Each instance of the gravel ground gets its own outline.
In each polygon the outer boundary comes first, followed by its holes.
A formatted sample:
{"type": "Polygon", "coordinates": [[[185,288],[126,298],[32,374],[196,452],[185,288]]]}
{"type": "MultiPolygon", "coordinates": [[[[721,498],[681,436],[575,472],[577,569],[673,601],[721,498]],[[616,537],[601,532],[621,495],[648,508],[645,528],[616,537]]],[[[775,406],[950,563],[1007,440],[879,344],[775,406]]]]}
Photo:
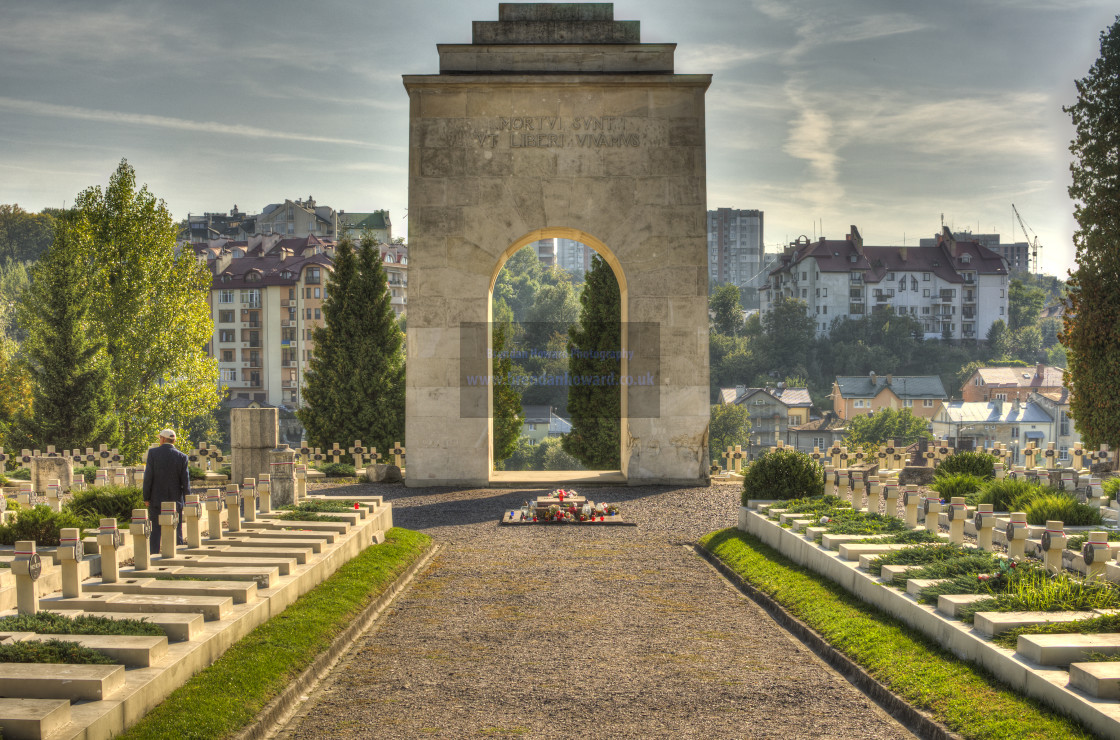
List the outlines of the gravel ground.
{"type": "Polygon", "coordinates": [[[277,736],[284,738],[321,738],[517,736],[539,738],[909,738],[913,736],[725,582],[686,546],[707,532],[735,524],[738,487],[678,488],[587,488],[589,499],[621,503],[623,516],[637,527],[498,527],[498,517],[541,491],[417,489],[356,486],[330,489],[330,493],[378,492],[394,504],[394,524],[428,533],[443,547],[427,568],[355,645],[277,736]]]}

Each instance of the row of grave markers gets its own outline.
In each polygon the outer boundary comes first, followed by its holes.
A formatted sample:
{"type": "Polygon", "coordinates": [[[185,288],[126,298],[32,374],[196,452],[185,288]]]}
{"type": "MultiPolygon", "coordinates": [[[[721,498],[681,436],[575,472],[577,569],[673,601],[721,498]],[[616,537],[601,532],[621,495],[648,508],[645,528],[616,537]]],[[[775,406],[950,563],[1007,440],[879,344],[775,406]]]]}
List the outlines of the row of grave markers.
{"type": "MultiPolygon", "coordinates": [[[[894,470],[903,468],[910,456],[908,449],[890,440],[875,453],[865,452],[861,446],[853,451],[844,446],[836,445],[825,450],[815,447],[809,456],[819,464],[824,465],[830,462],[833,468],[857,467],[877,462],[881,469],[894,470]]],[[[1049,443],[1045,449],[1037,447],[1033,441],[1022,451],[1026,464],[1022,467],[1027,471],[1042,469],[1050,470],[1060,468],[1060,454],[1053,443],[1049,443]]],[[[1102,444],[1097,451],[1087,450],[1079,446],[1070,451],[1073,470],[1081,471],[1095,462],[1114,464],[1115,458],[1108,445],[1102,444]]],[[[924,453],[916,453],[921,466],[937,467],[943,459],[955,454],[956,450],[947,439],[933,441],[924,453]]],[[[740,446],[728,446],[721,458],[725,461],[721,471],[719,464],[712,464],[711,474],[742,473],[747,456],[740,446]]],[[[997,467],[997,476],[1001,467],[1007,471],[1012,470],[1013,450],[1000,442],[990,448],[980,450],[996,456],[1002,465],[997,467]]],[[[783,449],[796,450],[779,441],[768,449],[772,452],[783,449]]]]}
{"type": "MultiPolygon", "coordinates": [[[[241,532],[241,521],[254,522],[258,513],[271,513],[271,476],[263,473],[258,479],[246,478],[241,486],[231,484],[222,489],[208,489],[205,495],[188,494],[181,516],[184,526],[185,547],[197,549],[202,546],[201,525],[204,510],[208,517],[208,543],[223,541],[221,511],[227,511],[227,532],[241,532]]],[[[17,609],[20,614],[33,615],[38,612],[38,590],[36,584],[42,570],[41,556],[36,553],[36,541],[18,541],[10,570],[15,577],[17,592],[17,609]]],[[[62,572],[62,594],[64,598],[81,598],[82,582],[78,564],[84,559],[84,548],[79,528],[63,528],[60,533],[59,559],[62,572]]],[[[101,579],[103,583],[116,583],[119,579],[118,549],[123,546],[125,533],[119,529],[116,518],[101,518],[97,537],[101,562],[101,579]]],[[[148,540],[153,529],[147,508],[132,509],[129,533],[133,538],[134,561],[136,571],[148,571],[152,567],[148,540]]],[[[174,558],[177,551],[177,527],[180,515],[176,502],[162,502],[158,520],[160,526],[160,556],[166,559],[174,558]]],[[[297,504],[306,494],[306,465],[297,465],[293,503],[297,504]]]]}

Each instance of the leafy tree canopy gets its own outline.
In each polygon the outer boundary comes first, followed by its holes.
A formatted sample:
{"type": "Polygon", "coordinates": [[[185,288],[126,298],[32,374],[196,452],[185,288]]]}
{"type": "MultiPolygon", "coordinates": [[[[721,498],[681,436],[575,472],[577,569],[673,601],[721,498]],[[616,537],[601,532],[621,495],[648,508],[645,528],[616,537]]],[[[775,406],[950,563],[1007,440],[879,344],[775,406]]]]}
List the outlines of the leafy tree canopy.
{"type": "Polygon", "coordinates": [[[737,336],[743,332],[744,326],[740,301],[741,297],[739,287],[733,284],[725,284],[716,288],[709,299],[709,309],[713,316],[711,320],[711,329],[714,333],[729,336],[737,336]]]}
{"type": "Polygon", "coordinates": [[[929,423],[926,419],[914,416],[909,408],[899,410],[886,408],[878,411],[873,414],[857,416],[849,421],[844,442],[849,449],[861,446],[866,447],[876,446],[892,440],[899,444],[910,444],[921,439],[932,439],[932,435],[928,430],[929,423]]]}

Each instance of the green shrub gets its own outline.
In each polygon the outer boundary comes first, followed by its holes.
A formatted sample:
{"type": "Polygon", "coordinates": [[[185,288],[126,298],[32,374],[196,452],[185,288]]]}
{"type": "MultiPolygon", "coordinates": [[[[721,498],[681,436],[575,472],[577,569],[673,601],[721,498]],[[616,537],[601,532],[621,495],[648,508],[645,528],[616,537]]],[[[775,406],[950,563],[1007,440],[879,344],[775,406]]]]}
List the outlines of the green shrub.
{"type": "Polygon", "coordinates": [[[226,465],[214,471],[218,474],[226,476],[228,478],[232,478],[231,467],[232,466],[226,465]]]}
{"type": "Polygon", "coordinates": [[[1111,498],[1120,500],[1120,477],[1112,477],[1102,481],[1102,490],[1105,495],[1111,498]]]}
{"type": "Polygon", "coordinates": [[[156,624],[136,619],[116,619],[82,614],[72,617],[53,612],[44,611],[33,615],[13,615],[0,618],[0,632],[34,632],[40,634],[122,635],[153,636],[162,636],[166,634],[164,630],[156,624]]]}
{"type": "Polygon", "coordinates": [[[1030,500],[1047,492],[1048,489],[1021,479],[1013,480],[1005,477],[1005,479],[988,481],[976,496],[977,503],[989,503],[993,505],[993,510],[999,512],[1007,512],[1020,510],[1030,500]]]}
{"type": "Polygon", "coordinates": [[[189,466],[188,470],[189,472],[189,476],[192,481],[197,480],[204,480],[206,473],[206,471],[200,467],[194,466],[189,466]]]}
{"type": "Polygon", "coordinates": [[[130,520],[132,509],[144,508],[141,489],[132,487],[103,486],[73,493],[71,498],[63,506],[64,511],[69,511],[88,522],[88,526],[97,526],[101,517],[111,517],[121,520],[130,520]]]}
{"type": "Polygon", "coordinates": [[[984,552],[980,549],[948,543],[943,544],[921,544],[886,553],[872,560],[869,566],[869,572],[875,575],[880,575],[883,565],[922,565],[957,558],[966,554],[984,552]]]}
{"type": "Polygon", "coordinates": [[[1072,495],[1061,493],[1045,493],[1030,500],[1023,509],[1026,514],[1028,523],[1035,525],[1043,525],[1049,520],[1061,521],[1068,526],[1085,526],[1098,525],[1102,523],[1102,519],[1098,509],[1078,502],[1072,495]]]}
{"type": "Polygon", "coordinates": [[[75,468],[74,469],[75,476],[81,476],[86,484],[93,484],[96,479],[96,474],[99,469],[96,465],[89,465],[75,468]]]}
{"type": "Polygon", "coordinates": [[[953,454],[941,461],[935,472],[935,476],[950,475],[963,473],[975,476],[982,479],[993,479],[995,474],[994,468],[997,458],[993,455],[979,451],[964,451],[953,454]]]}
{"type": "Polygon", "coordinates": [[[938,535],[925,529],[916,529],[893,534],[888,537],[869,538],[860,542],[880,544],[902,544],[911,545],[929,543],[941,543],[945,540],[938,535]]]}
{"type": "Polygon", "coordinates": [[[116,664],[114,660],[103,654],[82,646],[75,642],[69,642],[56,639],[51,639],[43,642],[30,640],[11,642],[0,644],[0,662],[15,663],[87,664],[116,664]]]}
{"type": "Polygon", "coordinates": [[[929,487],[940,495],[942,499],[948,500],[954,497],[964,497],[968,499],[975,498],[974,494],[980,490],[984,483],[984,479],[970,473],[955,473],[936,476],[933,482],[929,487]]]}
{"type": "Polygon", "coordinates": [[[906,580],[913,578],[926,579],[952,578],[963,575],[974,575],[982,573],[989,573],[997,569],[1000,558],[993,553],[981,551],[975,551],[955,557],[932,562],[908,571],[894,579],[894,585],[905,588],[906,580]]]}
{"type": "Polygon", "coordinates": [[[1017,646],[1017,637],[1022,634],[1085,634],[1120,633],[1120,614],[1109,614],[1101,616],[1071,621],[1029,625],[1013,629],[996,636],[993,641],[1005,648],[1015,650],[1017,646]]]}
{"type": "Polygon", "coordinates": [[[14,480],[30,481],[30,468],[16,468],[16,469],[6,474],[8,478],[14,480]]]}
{"type": "Polygon", "coordinates": [[[788,449],[779,449],[765,452],[748,466],[745,473],[741,500],[745,506],[749,499],[790,499],[823,495],[824,488],[823,469],[806,454],[788,449]]]}
{"type": "Polygon", "coordinates": [[[829,522],[824,524],[829,534],[901,534],[910,530],[903,520],[894,517],[864,512],[846,511],[839,511],[831,517],[829,522]]]}
{"type": "Polygon", "coordinates": [[[54,512],[44,505],[19,510],[9,522],[0,526],[0,545],[13,546],[17,541],[32,540],[39,546],[58,546],[60,542],[60,529],[73,527],[82,528],[86,523],[70,511],[54,512]]]}
{"type": "Polygon", "coordinates": [[[316,467],[316,469],[323,473],[327,477],[333,478],[340,477],[354,477],[356,473],[354,465],[345,463],[326,463],[316,467]]]}
{"type": "MultiPolygon", "coordinates": [[[[1078,534],[1067,537],[1066,549],[1080,552],[1083,546],[1088,540],[1088,534],[1083,532],[1078,534]]],[[[1108,541],[1113,542],[1120,541],[1120,532],[1108,530],[1107,535],[1108,541]]]]}

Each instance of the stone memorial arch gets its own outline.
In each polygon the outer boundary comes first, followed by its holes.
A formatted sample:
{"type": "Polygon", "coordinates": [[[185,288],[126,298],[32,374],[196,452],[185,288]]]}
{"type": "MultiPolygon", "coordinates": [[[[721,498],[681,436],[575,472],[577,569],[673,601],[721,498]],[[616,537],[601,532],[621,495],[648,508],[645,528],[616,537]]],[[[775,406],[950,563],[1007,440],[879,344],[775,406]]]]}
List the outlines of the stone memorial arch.
{"type": "Polygon", "coordinates": [[[439,44],[440,74],[403,77],[410,100],[409,210],[410,280],[407,338],[406,426],[408,485],[489,485],[506,479],[492,468],[491,388],[477,380],[490,374],[491,291],[501,267],[515,251],[541,238],[570,237],[598,251],[616,273],[622,298],[623,375],[635,379],[622,387],[621,475],[628,484],[706,484],[709,479],[708,438],[709,408],[705,143],[705,95],[711,76],[674,74],[674,44],[640,44],[638,21],[614,21],[612,4],[501,4],[498,21],[474,21],[472,44],[439,44]]]}

